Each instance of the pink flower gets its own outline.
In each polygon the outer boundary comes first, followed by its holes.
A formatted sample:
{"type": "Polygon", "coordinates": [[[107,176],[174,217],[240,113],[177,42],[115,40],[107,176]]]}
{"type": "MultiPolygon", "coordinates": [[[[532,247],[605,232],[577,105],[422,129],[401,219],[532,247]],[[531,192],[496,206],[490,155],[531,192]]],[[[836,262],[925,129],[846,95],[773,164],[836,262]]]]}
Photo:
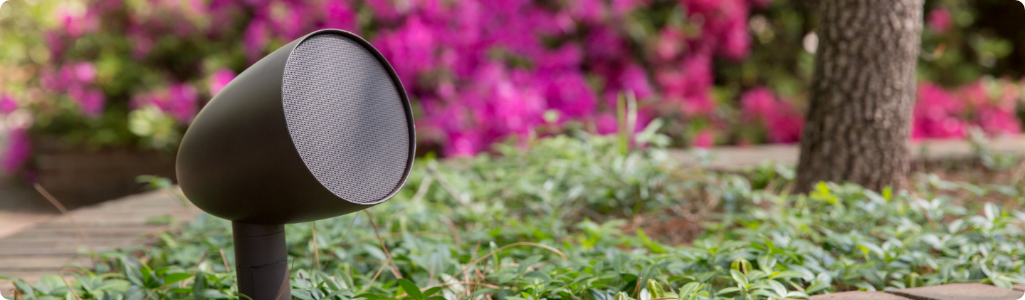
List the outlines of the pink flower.
{"type": "Polygon", "coordinates": [[[713,77],[710,56],[698,54],[685,58],[679,69],[670,68],[659,70],[655,77],[662,88],[665,98],[671,101],[682,102],[681,110],[690,115],[711,113],[716,106],[712,99],[710,93],[713,77]]]}
{"type": "Polygon", "coordinates": [[[138,25],[133,24],[129,28],[126,33],[133,46],[133,57],[136,59],[140,59],[146,56],[153,48],[153,42],[148,33],[147,33],[138,25]]]}
{"type": "Polygon", "coordinates": [[[168,89],[170,106],[169,112],[182,124],[186,124],[190,123],[197,113],[198,93],[196,89],[190,85],[184,84],[174,84],[168,89]]]}
{"type": "Polygon", "coordinates": [[[279,1],[275,1],[271,3],[263,5],[262,15],[274,29],[274,33],[286,40],[292,40],[304,35],[306,30],[312,18],[308,18],[309,13],[307,8],[304,4],[279,1]]]}
{"type": "Polygon", "coordinates": [[[595,126],[598,133],[603,135],[617,133],[619,129],[618,128],[618,121],[615,115],[610,113],[606,113],[600,115],[595,118],[595,126]]]}
{"type": "Polygon", "coordinates": [[[415,83],[418,75],[431,69],[436,65],[436,50],[437,44],[436,33],[418,17],[414,16],[410,18],[400,27],[393,31],[380,33],[374,45],[387,57],[404,83],[411,84],[415,83]]]}
{"type": "Polygon", "coordinates": [[[41,73],[40,82],[42,87],[52,90],[60,92],[66,91],[70,85],[78,85],[82,84],[78,80],[73,68],[69,65],[65,65],[55,70],[48,68],[44,68],[41,73]]]}
{"type": "Polygon", "coordinates": [[[52,91],[59,93],[66,93],[72,101],[78,105],[84,115],[91,117],[97,117],[102,113],[105,103],[105,96],[102,91],[91,86],[96,78],[96,72],[95,68],[91,63],[85,62],[70,62],[63,65],[55,71],[53,69],[45,68],[41,71],[40,80],[41,86],[52,91]]]}
{"type": "Polygon", "coordinates": [[[939,86],[929,83],[923,83],[918,86],[918,97],[913,112],[912,139],[933,138],[957,138],[965,136],[966,123],[962,120],[965,107],[964,103],[939,86]]]}
{"type": "Polygon", "coordinates": [[[747,29],[748,5],[746,0],[681,0],[690,16],[700,15],[704,21],[700,24],[702,28],[702,34],[699,40],[701,45],[717,54],[733,60],[739,60],[746,56],[749,50],[749,35],[747,29]]]}
{"type": "Polygon", "coordinates": [[[65,49],[65,43],[61,35],[54,31],[46,31],[43,37],[46,44],[50,51],[52,57],[60,57],[65,49]]]}
{"type": "Polygon", "coordinates": [[[950,12],[946,8],[941,6],[933,10],[928,14],[927,21],[928,27],[937,33],[942,34],[949,30],[953,22],[952,16],[950,12]]]}
{"type": "Polygon", "coordinates": [[[83,114],[90,117],[98,117],[102,112],[105,102],[105,98],[102,92],[98,90],[85,87],[81,85],[74,85],[68,89],[68,96],[77,103],[83,114]]]}
{"type": "Polygon", "coordinates": [[[716,140],[715,132],[709,129],[705,129],[698,132],[691,141],[691,145],[695,147],[702,148],[709,148],[715,145],[715,138],[716,140]]]}
{"type": "Polygon", "coordinates": [[[132,101],[132,109],[138,109],[147,106],[154,106],[164,112],[172,115],[181,124],[186,124],[190,123],[197,113],[198,93],[196,89],[190,85],[178,83],[172,83],[165,89],[136,95],[132,101]]]}
{"type": "Polygon", "coordinates": [[[706,91],[697,95],[686,96],[682,98],[681,110],[687,115],[693,116],[698,115],[710,115],[714,110],[716,105],[709,91],[706,91]]]}
{"type": "Polygon", "coordinates": [[[95,80],[96,71],[92,64],[87,62],[83,62],[76,64],[72,67],[77,79],[81,82],[86,84],[91,83],[95,80]]]}
{"type": "Polygon", "coordinates": [[[567,69],[578,68],[583,58],[583,51],[575,44],[569,43],[553,51],[549,51],[541,54],[537,61],[538,68],[544,70],[549,70],[556,69],[563,70],[567,69]]]}
{"type": "Polygon", "coordinates": [[[0,114],[8,114],[12,112],[18,108],[18,104],[14,100],[13,98],[8,95],[0,95],[0,114]]]}
{"type": "Polygon", "coordinates": [[[989,134],[999,135],[1000,134],[1017,134],[1021,132],[1021,125],[1019,121],[1013,113],[993,107],[986,107],[978,111],[978,126],[985,132],[989,134]]]}
{"type": "Polygon", "coordinates": [[[801,114],[789,109],[788,112],[778,114],[769,122],[768,127],[769,127],[768,136],[769,142],[774,143],[794,143],[799,141],[802,133],[804,118],[801,114]]]}
{"type": "Polygon", "coordinates": [[[471,131],[465,132],[454,132],[449,135],[449,145],[446,149],[446,155],[455,157],[464,156],[472,156],[484,150],[480,137],[475,134],[471,131]]]}
{"type": "Polygon", "coordinates": [[[87,13],[84,11],[75,11],[67,7],[62,7],[57,9],[55,18],[60,24],[64,32],[72,38],[76,38],[87,32],[92,32],[98,29],[99,21],[96,15],[87,13]]]}
{"type": "Polygon", "coordinates": [[[568,9],[570,15],[579,20],[585,22],[600,22],[605,16],[604,1],[594,0],[578,0],[570,2],[568,2],[573,4],[568,9]]]}
{"type": "Polygon", "coordinates": [[[729,24],[725,35],[722,39],[721,49],[719,53],[724,56],[735,61],[739,61],[746,57],[750,49],[750,38],[745,17],[742,22],[738,20],[729,24]]]}
{"type": "Polygon", "coordinates": [[[342,0],[329,0],[331,1],[326,1],[323,10],[325,14],[324,27],[341,29],[346,30],[352,30],[356,29],[356,18],[355,14],[346,1],[342,0]]]}
{"type": "Polygon", "coordinates": [[[630,64],[623,70],[618,79],[618,83],[622,90],[628,90],[633,92],[637,99],[644,99],[654,95],[655,92],[648,78],[647,70],[636,64],[630,64]]]}
{"type": "Polygon", "coordinates": [[[597,98],[581,73],[577,72],[560,72],[547,76],[539,76],[538,80],[542,82],[547,107],[558,110],[566,117],[576,118],[592,114],[595,108],[597,98]]]}
{"type": "Polygon", "coordinates": [[[251,62],[255,62],[262,56],[266,46],[269,41],[269,33],[266,24],[260,20],[255,20],[249,24],[244,33],[243,41],[245,53],[251,62]]]}
{"type": "Polygon", "coordinates": [[[683,33],[675,27],[668,26],[663,29],[659,36],[655,49],[655,51],[660,59],[665,60],[671,60],[673,59],[682,52],[684,45],[683,33]]]}
{"type": "Polygon", "coordinates": [[[589,57],[596,59],[609,60],[618,60],[623,58],[627,53],[627,46],[624,42],[624,40],[614,29],[609,26],[594,25],[590,30],[584,41],[586,51],[589,57]]]}
{"type": "Polygon", "coordinates": [[[803,125],[804,117],[788,102],[778,100],[771,91],[763,87],[759,87],[744,93],[741,97],[741,113],[743,118],[749,122],[758,122],[765,128],[769,142],[774,143],[791,143],[799,141],[803,125]]]}
{"type": "Polygon", "coordinates": [[[226,68],[222,68],[211,75],[208,80],[210,95],[212,96],[216,95],[220,91],[237,76],[236,73],[231,70],[226,68]]]}
{"type": "Polygon", "coordinates": [[[0,165],[5,173],[12,174],[24,167],[25,165],[31,157],[31,143],[27,131],[24,129],[14,129],[9,132],[7,149],[4,151],[2,159],[2,165],[0,165]]]}
{"type": "Polygon", "coordinates": [[[382,21],[387,22],[392,22],[400,16],[400,13],[396,7],[396,5],[392,3],[395,0],[366,0],[366,4],[373,10],[375,16],[382,19],[382,21]]]}
{"type": "Polygon", "coordinates": [[[741,109],[742,115],[745,119],[758,121],[770,119],[776,115],[777,111],[777,104],[774,96],[770,90],[764,87],[760,87],[744,93],[741,97],[741,109]]]}

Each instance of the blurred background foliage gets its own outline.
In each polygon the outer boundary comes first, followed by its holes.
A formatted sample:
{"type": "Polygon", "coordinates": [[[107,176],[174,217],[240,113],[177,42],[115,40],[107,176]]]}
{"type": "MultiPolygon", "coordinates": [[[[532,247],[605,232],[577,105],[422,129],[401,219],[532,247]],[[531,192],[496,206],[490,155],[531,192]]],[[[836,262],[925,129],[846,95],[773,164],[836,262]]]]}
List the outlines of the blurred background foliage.
{"type": "MultiPolygon", "coordinates": [[[[191,119],[218,90],[257,59],[296,38],[319,28],[339,28],[356,32],[372,42],[393,63],[414,103],[422,152],[450,156],[468,155],[491,150],[491,144],[511,138],[521,141],[578,129],[600,134],[616,132],[616,96],[630,94],[638,100],[638,129],[657,117],[669,121],[665,129],[674,146],[742,145],[796,142],[800,135],[817,41],[815,34],[814,1],[768,0],[593,0],[567,1],[498,0],[478,1],[434,0],[155,0],[10,0],[0,6],[0,111],[11,131],[2,166],[9,172],[32,168],[33,144],[45,139],[92,148],[127,147],[172,152],[191,119]]],[[[914,138],[960,138],[975,126],[990,134],[1017,134],[1020,130],[1021,77],[1025,74],[1025,34],[1016,23],[1025,13],[1017,2],[1001,0],[927,0],[920,69],[920,92],[913,130],[914,138]]]]}

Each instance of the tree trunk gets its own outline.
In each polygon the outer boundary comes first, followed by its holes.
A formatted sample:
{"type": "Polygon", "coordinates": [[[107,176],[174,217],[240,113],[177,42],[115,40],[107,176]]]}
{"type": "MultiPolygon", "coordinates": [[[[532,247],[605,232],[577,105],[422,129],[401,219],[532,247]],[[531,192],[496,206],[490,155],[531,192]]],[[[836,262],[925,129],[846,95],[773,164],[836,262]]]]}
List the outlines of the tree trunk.
{"type": "Polygon", "coordinates": [[[916,98],[916,67],[920,46],[924,0],[828,0],[817,3],[819,26],[817,33],[819,40],[817,48],[809,109],[802,137],[796,189],[799,193],[809,191],[818,181],[839,182],[852,182],[877,191],[887,186],[903,187],[910,167],[909,138],[913,106],[916,98]]]}

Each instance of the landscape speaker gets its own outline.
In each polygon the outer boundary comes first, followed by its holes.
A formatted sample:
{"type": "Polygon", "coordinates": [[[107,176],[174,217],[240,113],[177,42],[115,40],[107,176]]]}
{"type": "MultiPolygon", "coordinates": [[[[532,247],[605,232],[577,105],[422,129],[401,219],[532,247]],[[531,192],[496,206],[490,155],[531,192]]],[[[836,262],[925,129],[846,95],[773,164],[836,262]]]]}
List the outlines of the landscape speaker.
{"type": "Polygon", "coordinates": [[[362,210],[385,201],[397,193],[404,183],[414,161],[415,131],[409,103],[402,85],[391,66],[371,44],[354,34],[340,30],[329,29],[314,32],[285,45],[254,64],[227,85],[203,108],[183,137],[176,162],[178,180],[183,192],[190,201],[209,214],[232,221],[235,250],[235,263],[239,292],[255,300],[291,299],[285,241],[284,224],[324,219],[362,210]]]}

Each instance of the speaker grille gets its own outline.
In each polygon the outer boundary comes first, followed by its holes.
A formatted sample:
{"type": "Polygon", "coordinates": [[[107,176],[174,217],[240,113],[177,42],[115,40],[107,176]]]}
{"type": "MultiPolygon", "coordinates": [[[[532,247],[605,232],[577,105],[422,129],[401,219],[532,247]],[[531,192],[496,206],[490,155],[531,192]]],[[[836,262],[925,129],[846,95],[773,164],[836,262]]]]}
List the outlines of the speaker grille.
{"type": "Polygon", "coordinates": [[[359,43],[339,34],[321,33],[307,38],[294,49],[286,64],[283,82],[283,103],[288,129],[303,161],[320,183],[337,196],[349,202],[364,204],[373,204],[383,201],[403,181],[409,156],[411,128],[407,121],[406,110],[396,85],[380,61],[359,43]]]}

